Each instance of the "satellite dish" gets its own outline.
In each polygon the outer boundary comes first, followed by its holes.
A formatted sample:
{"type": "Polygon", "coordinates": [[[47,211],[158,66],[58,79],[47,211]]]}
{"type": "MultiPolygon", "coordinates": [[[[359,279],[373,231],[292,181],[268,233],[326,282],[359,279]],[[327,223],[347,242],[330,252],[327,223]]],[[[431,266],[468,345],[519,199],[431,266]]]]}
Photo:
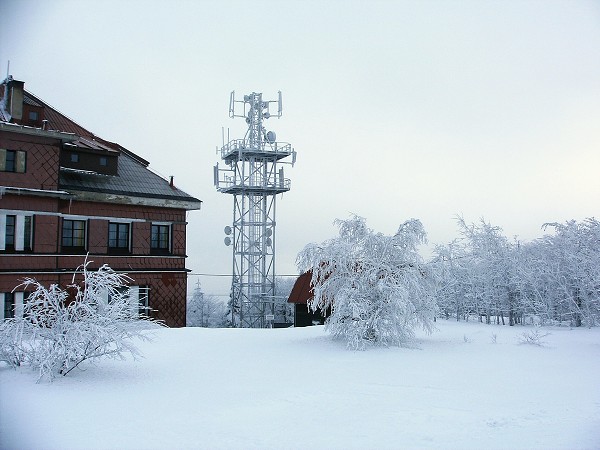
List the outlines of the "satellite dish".
{"type": "Polygon", "coordinates": [[[232,245],[231,244],[231,238],[227,236],[227,237],[224,238],[224,242],[226,246],[232,245]]]}
{"type": "Polygon", "coordinates": [[[225,226],[224,231],[224,232],[226,235],[230,235],[232,232],[232,228],[229,226],[225,226]]]}
{"type": "Polygon", "coordinates": [[[269,143],[274,143],[276,140],[276,136],[275,132],[271,131],[270,131],[266,133],[266,138],[269,143]]]}
{"type": "Polygon", "coordinates": [[[266,236],[269,237],[272,235],[272,229],[268,228],[265,233],[266,236]]]}
{"type": "Polygon", "coordinates": [[[267,238],[266,241],[266,245],[270,247],[272,246],[272,242],[271,238],[267,238]]]}

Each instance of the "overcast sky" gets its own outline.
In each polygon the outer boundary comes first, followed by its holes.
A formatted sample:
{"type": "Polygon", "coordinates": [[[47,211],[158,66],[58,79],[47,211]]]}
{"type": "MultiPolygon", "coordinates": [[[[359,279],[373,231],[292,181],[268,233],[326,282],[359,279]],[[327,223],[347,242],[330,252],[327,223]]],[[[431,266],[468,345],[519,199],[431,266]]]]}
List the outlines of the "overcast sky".
{"type": "MultiPolygon", "coordinates": [[[[299,156],[295,167],[284,166],[293,189],[277,199],[277,274],[296,273],[295,257],[306,243],[323,241],[337,234],[332,222],[355,213],[367,218],[369,227],[390,235],[407,218],[420,218],[432,243],[447,243],[458,235],[454,217],[461,213],[469,223],[483,218],[503,228],[506,235],[528,240],[541,236],[542,223],[600,216],[600,2],[596,1],[166,1],[54,1],[0,0],[0,77],[5,77],[9,59],[11,75],[25,82],[25,88],[100,137],[117,142],[151,162],[151,168],[166,177],[174,174],[176,186],[204,201],[202,210],[189,213],[187,266],[195,273],[231,274],[231,248],[223,245],[224,227],[232,222],[233,197],[215,192],[212,168],[219,160],[214,148],[221,145],[221,127],[229,127],[232,138],[244,137],[245,121],[228,118],[229,93],[262,92],[265,100],[275,99],[279,90],[283,93],[283,118],[267,120],[266,127],[294,146],[299,156]]],[[[199,277],[206,293],[227,295],[229,278],[199,277]]]]}

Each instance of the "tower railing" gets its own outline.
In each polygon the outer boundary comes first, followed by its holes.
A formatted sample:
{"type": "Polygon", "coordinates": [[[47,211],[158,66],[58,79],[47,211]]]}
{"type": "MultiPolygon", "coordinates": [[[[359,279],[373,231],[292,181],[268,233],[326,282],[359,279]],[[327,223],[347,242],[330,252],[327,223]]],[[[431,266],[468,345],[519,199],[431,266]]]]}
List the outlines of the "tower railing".
{"type": "Polygon", "coordinates": [[[283,192],[291,190],[291,180],[288,178],[282,178],[276,175],[266,180],[239,179],[234,176],[225,176],[219,179],[217,189],[220,192],[226,192],[234,189],[239,190],[243,190],[245,189],[255,191],[263,190],[266,192],[279,191],[283,192]]]}
{"type": "Polygon", "coordinates": [[[256,152],[265,153],[272,156],[278,156],[281,158],[291,155],[293,151],[291,144],[284,142],[275,142],[271,143],[263,141],[258,146],[254,144],[251,146],[249,141],[245,139],[237,139],[229,142],[221,148],[221,158],[225,160],[229,159],[233,157],[239,156],[240,152],[244,153],[248,152],[252,153],[256,152]]]}

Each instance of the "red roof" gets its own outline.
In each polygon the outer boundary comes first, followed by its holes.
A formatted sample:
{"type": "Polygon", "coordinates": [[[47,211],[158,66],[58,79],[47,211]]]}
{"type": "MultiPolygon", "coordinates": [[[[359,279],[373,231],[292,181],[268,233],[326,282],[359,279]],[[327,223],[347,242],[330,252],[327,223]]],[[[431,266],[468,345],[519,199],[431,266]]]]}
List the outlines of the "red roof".
{"type": "Polygon", "coordinates": [[[296,281],[293,287],[288,299],[288,303],[307,304],[308,300],[313,297],[311,282],[312,276],[312,271],[307,271],[299,276],[296,281]]]}

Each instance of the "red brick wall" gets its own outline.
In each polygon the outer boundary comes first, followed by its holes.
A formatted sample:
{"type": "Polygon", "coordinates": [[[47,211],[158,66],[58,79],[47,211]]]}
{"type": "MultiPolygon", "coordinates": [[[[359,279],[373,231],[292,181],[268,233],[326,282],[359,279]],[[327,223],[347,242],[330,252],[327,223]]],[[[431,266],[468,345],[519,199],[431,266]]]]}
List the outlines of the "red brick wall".
{"type": "MultiPolygon", "coordinates": [[[[186,230],[184,210],[170,210],[164,211],[159,208],[147,208],[136,206],[75,202],[26,196],[5,195],[0,201],[0,208],[30,211],[61,212],[65,214],[88,216],[107,216],[101,219],[90,218],[88,222],[88,242],[90,269],[96,269],[106,263],[114,270],[127,273],[132,278],[131,285],[150,286],[150,306],[154,311],[152,316],[173,327],[185,326],[186,313],[187,274],[185,270],[186,230]],[[107,255],[109,217],[142,219],[150,222],[132,222],[132,255],[118,256],[107,255]],[[173,256],[150,256],[151,221],[162,222],[179,221],[172,226],[173,256]]],[[[20,274],[0,274],[0,292],[9,292],[27,276],[34,278],[46,286],[55,283],[65,286],[72,282],[72,271],[85,262],[85,255],[61,255],[59,246],[61,219],[57,216],[36,214],[34,220],[34,255],[14,255],[0,254],[0,269],[10,269],[20,274]],[[40,272],[52,272],[64,269],[64,274],[55,273],[45,274],[40,272]]]]}
{"type": "Polygon", "coordinates": [[[33,137],[27,137],[27,142],[19,140],[17,136],[12,133],[0,133],[0,147],[12,150],[23,150],[27,152],[26,161],[26,173],[20,173],[2,172],[2,185],[24,188],[51,190],[56,190],[58,187],[59,149],[58,142],[52,143],[48,143],[48,141],[33,137]]]}
{"type": "Polygon", "coordinates": [[[108,250],[108,220],[93,219],[88,220],[88,249],[91,254],[106,254],[108,250]]]}
{"type": "Polygon", "coordinates": [[[149,299],[149,304],[150,308],[157,311],[151,312],[151,317],[164,321],[168,327],[185,327],[186,323],[186,307],[187,277],[187,273],[163,273],[161,274],[136,275],[136,284],[150,286],[149,299]]]}
{"type": "Polygon", "coordinates": [[[175,255],[182,256],[186,255],[186,226],[183,224],[174,224],[172,227],[173,238],[172,241],[173,245],[173,249],[172,253],[175,255]]]}
{"type": "Polygon", "coordinates": [[[151,248],[151,223],[146,222],[142,223],[138,222],[134,222],[132,225],[132,253],[139,255],[149,255],[151,248]]]}
{"type": "Polygon", "coordinates": [[[57,245],[59,233],[59,218],[55,216],[36,215],[34,218],[33,249],[35,253],[54,253],[58,251],[57,245]]]}
{"type": "MultiPolygon", "coordinates": [[[[57,212],[57,202],[55,198],[33,197],[26,195],[14,195],[8,194],[0,198],[0,208],[5,209],[10,209],[34,211],[57,212]]],[[[3,182],[5,173],[3,171],[2,176],[2,184],[3,182]]]]}
{"type": "MultiPolygon", "coordinates": [[[[163,321],[168,327],[184,327],[186,323],[186,308],[187,274],[183,273],[129,273],[131,280],[130,285],[149,286],[149,306],[152,311],[148,314],[153,318],[163,321]]],[[[64,288],[73,281],[73,273],[57,274],[42,274],[38,273],[29,275],[47,287],[51,284],[58,284],[64,288]]],[[[24,275],[0,274],[0,292],[10,292],[23,281],[24,275]]]]}

